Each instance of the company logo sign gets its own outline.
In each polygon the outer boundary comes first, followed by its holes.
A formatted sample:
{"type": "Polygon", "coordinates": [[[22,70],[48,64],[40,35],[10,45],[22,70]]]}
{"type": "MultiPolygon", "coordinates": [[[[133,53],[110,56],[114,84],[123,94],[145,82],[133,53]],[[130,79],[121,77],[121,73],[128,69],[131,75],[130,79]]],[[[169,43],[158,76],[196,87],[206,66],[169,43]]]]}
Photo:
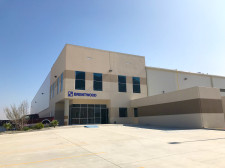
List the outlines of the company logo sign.
{"type": "Polygon", "coordinates": [[[97,97],[97,94],[89,93],[77,93],[72,91],[68,91],[68,97],[80,96],[93,97],[97,97]]]}

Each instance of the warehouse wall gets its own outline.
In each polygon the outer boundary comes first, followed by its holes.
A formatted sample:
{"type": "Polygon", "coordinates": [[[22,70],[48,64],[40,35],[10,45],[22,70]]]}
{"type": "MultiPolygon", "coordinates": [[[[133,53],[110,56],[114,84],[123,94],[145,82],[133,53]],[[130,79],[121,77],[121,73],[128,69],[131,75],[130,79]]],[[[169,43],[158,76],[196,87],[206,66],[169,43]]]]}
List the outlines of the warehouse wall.
{"type": "Polygon", "coordinates": [[[31,103],[31,114],[35,114],[40,112],[48,108],[49,106],[50,89],[50,73],[49,73],[45,80],[36,94],[31,103]],[[43,93],[45,94],[42,94],[43,93]]]}
{"type": "Polygon", "coordinates": [[[202,87],[211,87],[211,80],[209,76],[206,76],[197,74],[193,74],[178,72],[178,79],[179,89],[184,89],[193,87],[197,86],[202,87]]]}
{"type": "Polygon", "coordinates": [[[147,78],[148,92],[148,96],[150,96],[160,94],[174,91],[178,89],[176,79],[176,73],[169,71],[160,70],[154,69],[148,69],[148,68],[146,69],[147,73],[147,78]]]}
{"type": "MultiPolygon", "coordinates": [[[[192,73],[173,70],[163,69],[160,68],[146,67],[147,77],[148,92],[148,96],[151,96],[170,92],[174,91],[193,87],[197,86],[202,87],[212,87],[220,89],[225,89],[225,77],[214,76],[205,74],[197,73],[192,73]]],[[[221,90],[221,96],[225,96],[225,90],[223,93],[221,90]]]]}
{"type": "MultiPolygon", "coordinates": [[[[213,78],[212,76],[213,86],[213,87],[223,89],[225,89],[225,78],[218,77],[214,76],[213,78]]],[[[225,92],[223,92],[225,91],[221,92],[221,96],[225,96],[225,92]]]]}

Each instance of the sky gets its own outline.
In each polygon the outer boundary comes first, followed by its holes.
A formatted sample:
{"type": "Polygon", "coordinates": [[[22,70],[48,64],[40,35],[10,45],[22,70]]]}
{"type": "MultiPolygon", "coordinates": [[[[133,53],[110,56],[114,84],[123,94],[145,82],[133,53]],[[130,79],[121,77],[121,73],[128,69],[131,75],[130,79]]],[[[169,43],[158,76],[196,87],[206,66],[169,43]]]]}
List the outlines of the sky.
{"type": "Polygon", "coordinates": [[[36,93],[50,70],[65,44],[71,44],[137,55],[145,56],[147,66],[175,69],[191,72],[199,72],[225,76],[225,0],[107,0],[0,0],[0,70],[1,74],[0,87],[0,119],[5,119],[3,109],[13,104],[18,104],[24,100],[31,102],[36,93]]]}

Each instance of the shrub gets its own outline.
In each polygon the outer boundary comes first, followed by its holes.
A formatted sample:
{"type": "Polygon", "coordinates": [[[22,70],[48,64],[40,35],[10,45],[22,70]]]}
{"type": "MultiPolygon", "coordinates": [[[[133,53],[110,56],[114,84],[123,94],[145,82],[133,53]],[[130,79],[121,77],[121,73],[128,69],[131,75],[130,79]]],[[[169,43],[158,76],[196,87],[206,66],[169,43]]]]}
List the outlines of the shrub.
{"type": "Polygon", "coordinates": [[[44,125],[41,123],[37,123],[36,125],[35,123],[34,129],[40,129],[44,128],[44,125]]]}
{"type": "Polygon", "coordinates": [[[57,120],[53,120],[51,123],[51,127],[52,125],[55,129],[55,126],[58,126],[58,121],[57,120]]]}
{"type": "Polygon", "coordinates": [[[46,128],[50,127],[50,124],[44,124],[45,129],[46,128]]]}
{"type": "Polygon", "coordinates": [[[12,105],[9,107],[4,108],[4,110],[6,117],[10,120],[17,130],[23,130],[23,128],[26,124],[28,120],[27,121],[26,115],[28,114],[29,106],[27,101],[23,101],[20,105],[16,106],[17,105],[12,105]]]}
{"type": "Polygon", "coordinates": [[[12,124],[10,123],[5,123],[3,126],[7,131],[12,129],[12,124]]]}
{"type": "Polygon", "coordinates": [[[22,130],[26,131],[30,129],[30,128],[26,126],[22,128],[24,129],[22,130]]]}

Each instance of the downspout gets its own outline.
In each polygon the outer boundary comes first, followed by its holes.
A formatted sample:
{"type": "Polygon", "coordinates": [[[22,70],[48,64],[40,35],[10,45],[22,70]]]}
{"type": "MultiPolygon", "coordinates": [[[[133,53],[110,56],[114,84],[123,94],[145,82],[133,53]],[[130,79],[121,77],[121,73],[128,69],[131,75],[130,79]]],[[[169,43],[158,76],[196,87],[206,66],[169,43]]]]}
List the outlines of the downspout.
{"type": "Polygon", "coordinates": [[[210,76],[211,86],[213,89],[214,87],[213,80],[212,76],[210,76]]]}
{"type": "Polygon", "coordinates": [[[179,90],[179,83],[178,74],[178,70],[176,70],[177,76],[176,74],[177,80],[177,90],[179,90]]]}
{"type": "Polygon", "coordinates": [[[147,96],[150,96],[149,91],[148,93],[149,89],[148,86],[149,88],[148,83],[148,78],[147,74],[148,76],[146,65],[145,68],[146,78],[146,82],[147,92],[147,96]]]}

